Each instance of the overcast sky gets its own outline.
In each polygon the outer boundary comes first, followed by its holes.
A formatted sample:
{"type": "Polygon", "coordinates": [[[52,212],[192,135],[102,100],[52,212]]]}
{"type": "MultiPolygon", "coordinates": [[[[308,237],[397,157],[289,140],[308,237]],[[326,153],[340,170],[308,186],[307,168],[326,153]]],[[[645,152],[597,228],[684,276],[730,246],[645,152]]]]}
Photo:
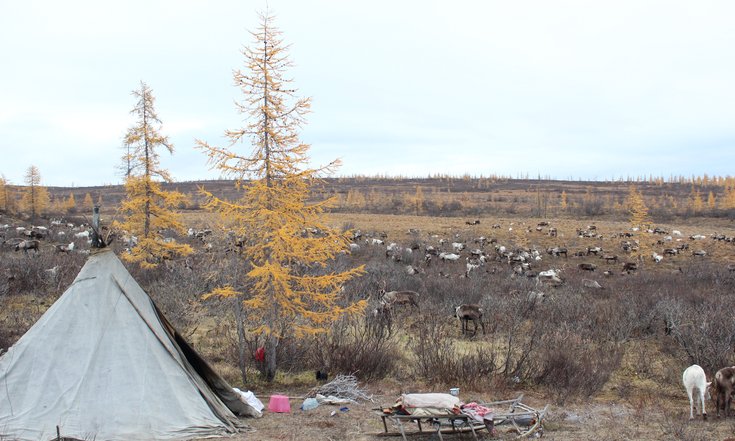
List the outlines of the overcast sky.
{"type": "MultiPolygon", "coordinates": [[[[733,175],[735,147],[735,1],[468,1],[390,0],[354,1],[268,0],[295,66],[290,72],[300,95],[312,97],[312,112],[302,133],[315,165],[342,158],[341,174],[424,176],[431,174],[499,175],[584,179],[604,179],[643,175],[733,175]]],[[[232,79],[232,70],[243,67],[242,46],[252,44],[248,31],[258,27],[257,11],[266,9],[266,1],[28,1],[2,1],[0,12],[0,171],[11,183],[22,184],[25,170],[32,164],[39,168],[44,186],[78,186],[118,184],[122,135],[136,121],[129,112],[136,103],[131,93],[144,80],[153,90],[164,136],[168,134],[176,149],[173,157],[162,151],[163,164],[177,180],[216,179],[219,173],[208,169],[203,153],[193,148],[195,137],[216,145],[225,145],[223,131],[243,126],[232,102],[243,99],[232,79]]]]}

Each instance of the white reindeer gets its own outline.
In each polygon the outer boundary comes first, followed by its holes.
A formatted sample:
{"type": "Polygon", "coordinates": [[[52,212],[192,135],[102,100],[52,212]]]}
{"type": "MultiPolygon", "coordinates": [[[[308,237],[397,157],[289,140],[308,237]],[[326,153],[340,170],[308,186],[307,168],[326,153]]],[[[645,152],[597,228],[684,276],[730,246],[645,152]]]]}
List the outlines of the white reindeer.
{"type": "Polygon", "coordinates": [[[694,418],[694,390],[697,389],[697,396],[700,402],[701,412],[703,419],[706,420],[707,416],[705,408],[705,394],[709,397],[709,388],[712,382],[707,382],[704,370],[699,365],[695,364],[685,369],[683,373],[682,380],[690,401],[690,420],[694,418]]]}
{"type": "Polygon", "coordinates": [[[457,262],[456,261],[461,257],[457,254],[443,252],[439,254],[439,258],[443,261],[457,262]]]}

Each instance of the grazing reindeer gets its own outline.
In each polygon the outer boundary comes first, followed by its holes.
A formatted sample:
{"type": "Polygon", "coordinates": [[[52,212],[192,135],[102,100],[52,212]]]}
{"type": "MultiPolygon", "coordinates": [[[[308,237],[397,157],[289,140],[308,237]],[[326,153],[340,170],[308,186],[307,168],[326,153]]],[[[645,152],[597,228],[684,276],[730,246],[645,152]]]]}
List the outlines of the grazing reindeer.
{"type": "Polygon", "coordinates": [[[632,272],[636,271],[638,268],[638,266],[636,262],[625,262],[623,266],[623,271],[624,275],[625,273],[629,274],[632,272]]]}
{"type": "Polygon", "coordinates": [[[603,254],[600,259],[604,259],[607,263],[617,263],[618,261],[618,257],[617,255],[613,255],[603,254]]]}
{"type": "Polygon", "coordinates": [[[461,322],[461,329],[462,335],[466,335],[468,332],[468,321],[472,320],[474,326],[474,330],[472,336],[476,336],[478,325],[478,321],[485,336],[485,330],[482,318],[483,312],[481,306],[474,304],[463,304],[455,308],[455,315],[461,322]]]}
{"type": "Polygon", "coordinates": [[[59,244],[55,245],[55,248],[56,252],[67,253],[72,252],[74,249],[75,244],[76,243],[72,242],[67,245],[65,244],[59,244]]]}
{"type": "Polygon", "coordinates": [[[389,337],[392,333],[392,311],[390,305],[381,301],[377,307],[371,311],[367,318],[366,323],[368,330],[371,330],[376,336],[381,337],[385,335],[389,337]],[[386,332],[387,330],[387,334],[383,334],[386,332]]]}
{"type": "Polygon", "coordinates": [[[37,254],[39,250],[40,240],[24,240],[19,243],[15,246],[15,251],[23,250],[27,254],[30,249],[34,250],[37,254]]]}
{"type": "Polygon", "coordinates": [[[724,413],[725,417],[729,417],[733,391],[735,388],[735,366],[732,367],[726,367],[721,369],[715,374],[715,378],[712,384],[716,397],[715,400],[717,417],[720,417],[720,409],[724,407],[724,413]]]}
{"type": "Polygon", "coordinates": [[[690,420],[694,419],[694,407],[696,399],[698,398],[700,403],[700,408],[703,420],[707,420],[707,414],[705,408],[705,395],[709,396],[709,390],[711,383],[707,382],[704,370],[698,365],[695,364],[688,367],[683,373],[682,379],[690,402],[690,420]],[[697,395],[694,395],[696,389],[697,395]]]}
{"type": "Polygon", "coordinates": [[[391,308],[396,305],[407,305],[414,306],[418,309],[420,309],[418,302],[419,294],[414,291],[392,291],[386,292],[385,288],[386,286],[385,281],[382,288],[379,291],[379,297],[381,302],[387,305],[391,308]]]}

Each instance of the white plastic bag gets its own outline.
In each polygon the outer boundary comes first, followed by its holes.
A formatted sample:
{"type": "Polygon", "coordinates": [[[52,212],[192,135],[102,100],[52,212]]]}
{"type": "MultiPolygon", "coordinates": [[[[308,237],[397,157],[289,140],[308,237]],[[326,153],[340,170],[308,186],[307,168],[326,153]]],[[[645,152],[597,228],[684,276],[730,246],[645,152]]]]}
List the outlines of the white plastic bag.
{"type": "Polygon", "coordinates": [[[246,391],[244,392],[237,388],[232,389],[239,394],[240,400],[254,408],[254,409],[260,413],[262,413],[264,406],[262,402],[250,391],[246,391]]]}

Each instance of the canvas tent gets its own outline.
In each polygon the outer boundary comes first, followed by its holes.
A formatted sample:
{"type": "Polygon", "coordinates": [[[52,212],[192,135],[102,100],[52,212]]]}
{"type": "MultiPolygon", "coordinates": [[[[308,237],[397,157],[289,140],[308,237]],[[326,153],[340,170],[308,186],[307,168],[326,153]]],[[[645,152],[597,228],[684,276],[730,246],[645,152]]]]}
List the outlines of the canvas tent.
{"type": "Polygon", "coordinates": [[[56,439],[58,429],[62,437],[86,440],[158,440],[214,437],[233,433],[244,427],[235,414],[255,417],[258,412],[240,400],[238,396],[181,337],[160,312],[111,250],[101,250],[92,254],[72,284],[27,333],[0,358],[0,439],[37,440],[56,439]]]}

